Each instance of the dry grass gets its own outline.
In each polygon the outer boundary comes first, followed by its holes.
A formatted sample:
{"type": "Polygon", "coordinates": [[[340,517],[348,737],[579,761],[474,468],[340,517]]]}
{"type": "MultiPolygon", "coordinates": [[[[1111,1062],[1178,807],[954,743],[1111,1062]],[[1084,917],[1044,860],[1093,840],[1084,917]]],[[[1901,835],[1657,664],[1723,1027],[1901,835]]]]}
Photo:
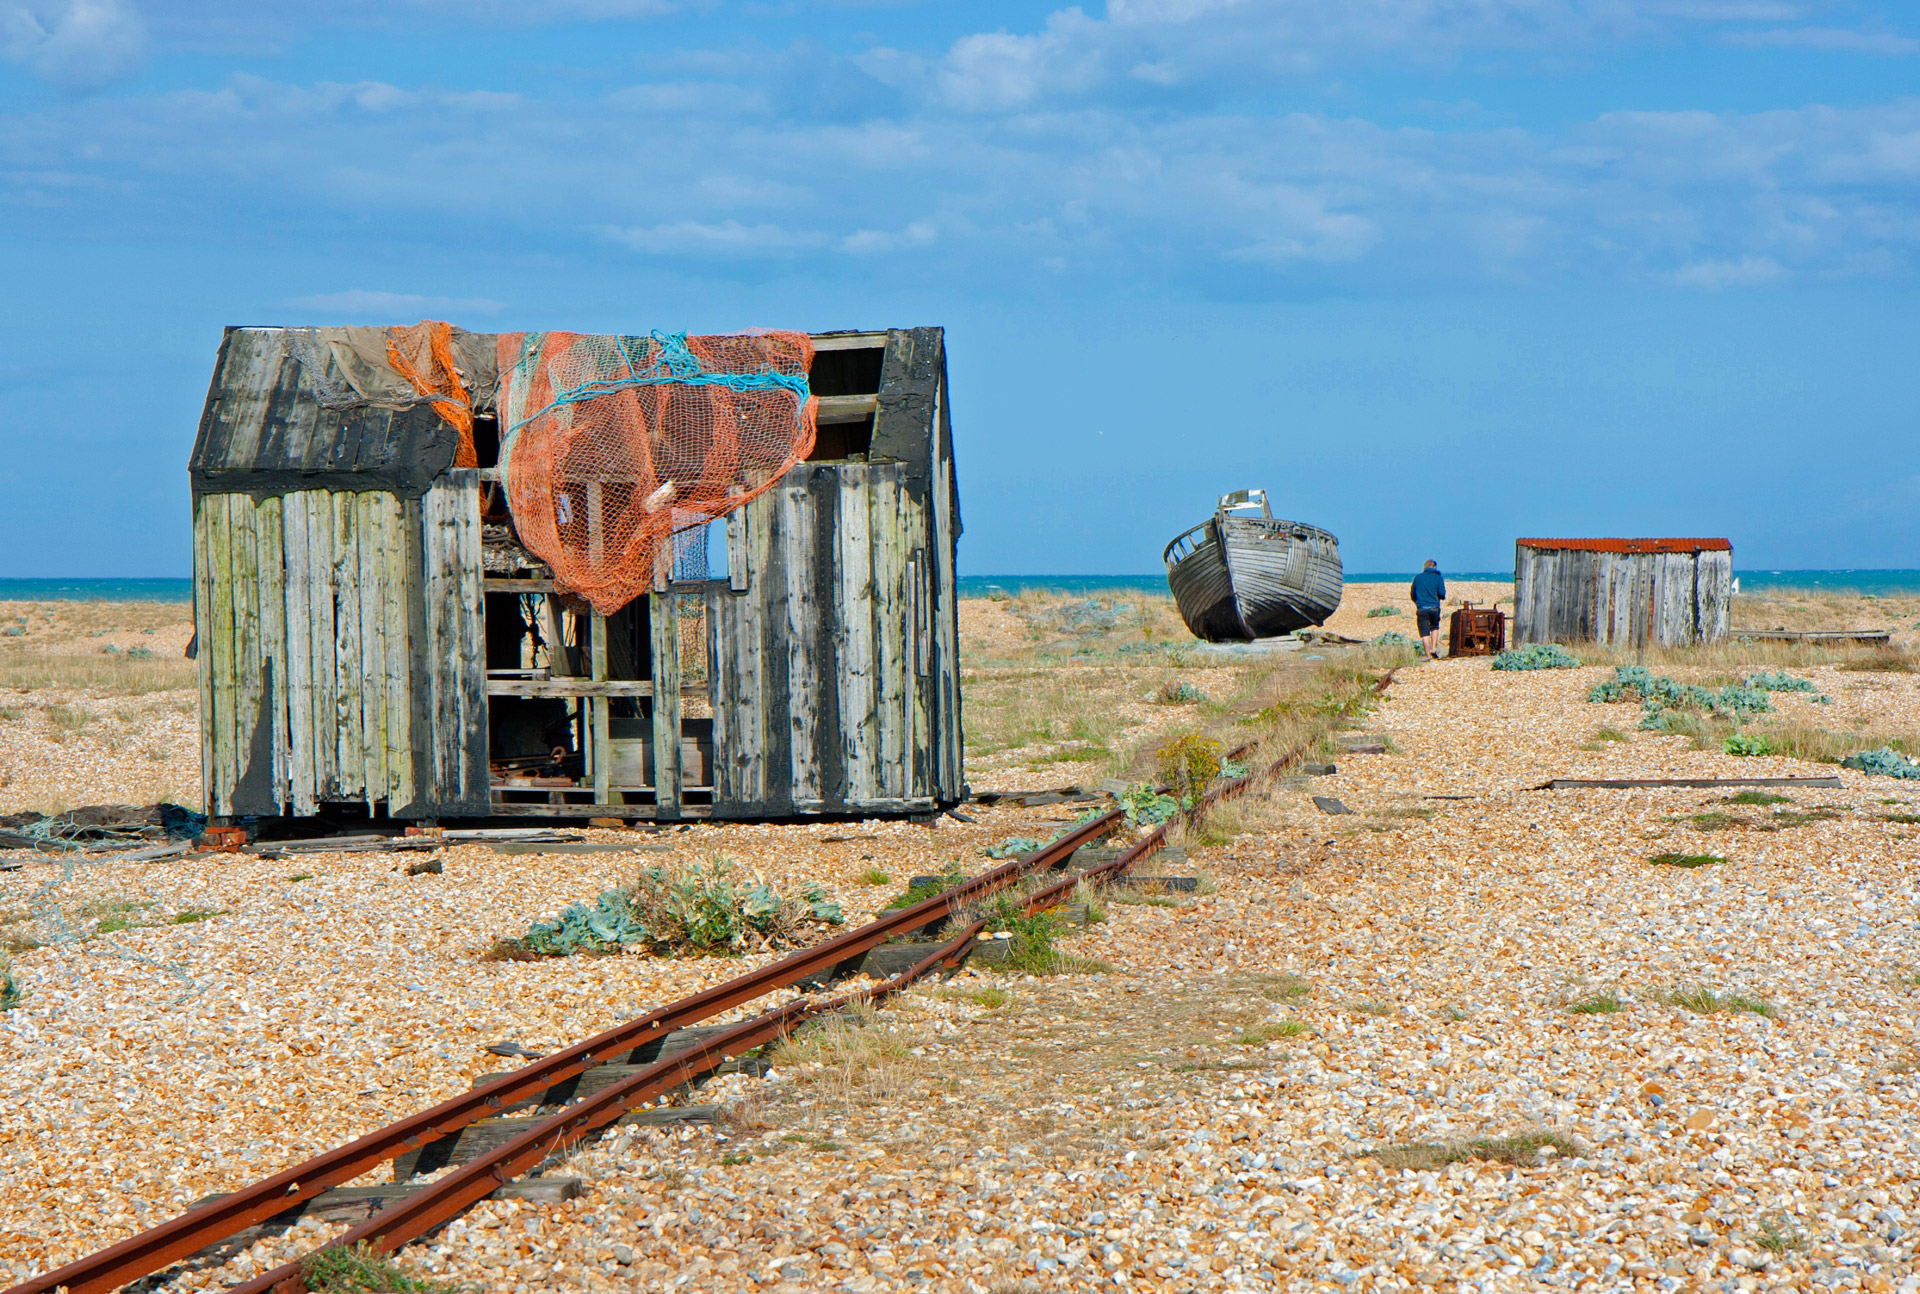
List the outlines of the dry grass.
{"type": "Polygon", "coordinates": [[[193,617],[190,605],[168,603],[56,602],[52,603],[0,603],[0,688],[33,690],[66,689],[125,696],[195,687],[195,665],[180,652],[193,617]]]}
{"type": "Polygon", "coordinates": [[[796,1080],[852,1107],[855,1103],[893,1099],[918,1091],[932,1068],[912,1051],[926,1042],[920,1031],[895,1013],[881,1012],[863,1003],[813,1024],[777,1044],[770,1053],[773,1064],[792,1073],[796,1080]]]}
{"type": "Polygon", "coordinates": [[[1729,1012],[1746,1012],[1769,1018],[1775,1018],[1778,1012],[1771,1004],[1755,996],[1733,992],[1722,992],[1707,984],[1677,985],[1654,994],[1657,1001],[1695,1013],[1710,1014],[1729,1012]]]}
{"type": "Polygon", "coordinates": [[[1885,746],[1910,754],[1920,752],[1920,734],[1903,730],[1869,727],[1852,731],[1841,731],[1795,720],[1787,720],[1765,725],[1753,725],[1751,730],[1766,740],[1772,753],[1818,762],[1835,763],[1850,756],[1885,746]]]}
{"type": "Polygon", "coordinates": [[[1734,629],[1789,629],[1812,630],[1855,629],[1885,629],[1898,631],[1912,625],[1920,615],[1920,598],[1906,597],[1879,598],[1842,590],[1826,591],[1784,589],[1755,594],[1740,594],[1733,599],[1730,610],[1730,626],[1734,629]]]}
{"type": "Polygon", "coordinates": [[[1269,741],[1327,728],[1330,710],[1399,657],[1393,653],[1345,653],[1338,661],[1310,662],[1293,653],[1218,655],[1197,650],[1168,597],[1083,598],[1033,592],[990,605],[980,603],[965,648],[966,739],[970,758],[1012,757],[1030,770],[1056,766],[1082,785],[1108,776],[1138,782],[1156,778],[1159,749],[1176,729],[1233,748],[1255,737],[1269,741]],[[1058,629],[1077,615],[1087,621],[1064,638],[1058,629]],[[1008,634],[1002,610],[1015,617],[1018,633],[1008,634]],[[1204,688],[1192,681],[1195,669],[1206,671],[1204,688]]]}
{"type": "Polygon", "coordinates": [[[82,655],[9,649],[0,651],[0,687],[27,690],[66,689],[90,691],[107,695],[131,696],[196,687],[195,662],[158,655],[144,660],[120,655],[82,655]]]}
{"type": "Polygon", "coordinates": [[[1444,1143],[1420,1143],[1379,1148],[1362,1154],[1391,1169],[1417,1171],[1436,1171],[1451,1164],[1474,1160],[1504,1163],[1521,1167],[1535,1167],[1555,1155],[1571,1158],[1586,1156],[1587,1148],[1576,1139],[1552,1130],[1531,1130],[1500,1138],[1476,1138],[1444,1143]]]}

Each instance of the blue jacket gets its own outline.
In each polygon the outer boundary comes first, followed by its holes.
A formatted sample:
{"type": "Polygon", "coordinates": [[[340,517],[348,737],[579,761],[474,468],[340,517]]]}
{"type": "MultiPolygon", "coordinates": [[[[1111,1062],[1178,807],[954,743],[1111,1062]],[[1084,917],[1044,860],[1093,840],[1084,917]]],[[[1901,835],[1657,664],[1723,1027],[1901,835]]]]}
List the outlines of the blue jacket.
{"type": "Polygon", "coordinates": [[[1419,609],[1440,610],[1447,595],[1444,578],[1439,569],[1428,569],[1420,572],[1413,580],[1410,590],[1411,598],[1419,609]]]}

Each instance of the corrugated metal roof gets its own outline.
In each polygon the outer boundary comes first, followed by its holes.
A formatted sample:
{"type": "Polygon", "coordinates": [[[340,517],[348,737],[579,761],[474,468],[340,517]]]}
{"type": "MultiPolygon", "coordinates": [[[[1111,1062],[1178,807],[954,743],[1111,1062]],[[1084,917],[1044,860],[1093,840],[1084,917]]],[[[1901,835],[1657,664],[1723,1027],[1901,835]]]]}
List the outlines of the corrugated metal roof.
{"type": "Polygon", "coordinates": [[[1689,553],[1701,551],[1732,551],[1729,539],[1712,537],[1684,538],[1519,538],[1516,545],[1530,548],[1631,553],[1689,553]]]}

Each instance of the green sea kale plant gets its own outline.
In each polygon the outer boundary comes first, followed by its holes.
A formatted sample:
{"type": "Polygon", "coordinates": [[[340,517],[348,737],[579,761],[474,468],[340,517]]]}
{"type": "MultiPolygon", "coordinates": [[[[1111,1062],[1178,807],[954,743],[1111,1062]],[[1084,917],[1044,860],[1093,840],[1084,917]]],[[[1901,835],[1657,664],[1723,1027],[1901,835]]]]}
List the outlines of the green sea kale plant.
{"type": "Polygon", "coordinates": [[[703,862],[645,868],[631,885],[603,892],[594,901],[574,903],[550,920],[533,923],[522,937],[497,944],[492,955],[506,960],[647,948],[660,955],[721,955],[786,947],[801,943],[808,926],[843,924],[844,914],[825,889],[812,881],[785,896],[757,873],[741,875],[729,859],[717,855],[703,862]]]}
{"type": "Polygon", "coordinates": [[[1490,667],[1495,670],[1508,671],[1525,671],[1579,667],[1580,661],[1558,644],[1532,643],[1520,648],[1503,650],[1494,657],[1490,667]]]}

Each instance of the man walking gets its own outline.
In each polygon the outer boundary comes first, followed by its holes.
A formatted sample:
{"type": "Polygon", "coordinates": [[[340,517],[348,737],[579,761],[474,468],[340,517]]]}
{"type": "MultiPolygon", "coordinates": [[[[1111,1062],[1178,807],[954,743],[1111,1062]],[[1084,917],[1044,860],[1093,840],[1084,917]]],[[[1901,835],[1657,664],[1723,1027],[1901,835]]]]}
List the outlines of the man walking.
{"type": "Polygon", "coordinates": [[[1430,559],[1425,562],[1423,570],[1412,581],[1410,595],[1416,607],[1418,628],[1428,659],[1438,659],[1437,644],[1441,614],[1446,595],[1445,581],[1434,560],[1430,559]]]}

